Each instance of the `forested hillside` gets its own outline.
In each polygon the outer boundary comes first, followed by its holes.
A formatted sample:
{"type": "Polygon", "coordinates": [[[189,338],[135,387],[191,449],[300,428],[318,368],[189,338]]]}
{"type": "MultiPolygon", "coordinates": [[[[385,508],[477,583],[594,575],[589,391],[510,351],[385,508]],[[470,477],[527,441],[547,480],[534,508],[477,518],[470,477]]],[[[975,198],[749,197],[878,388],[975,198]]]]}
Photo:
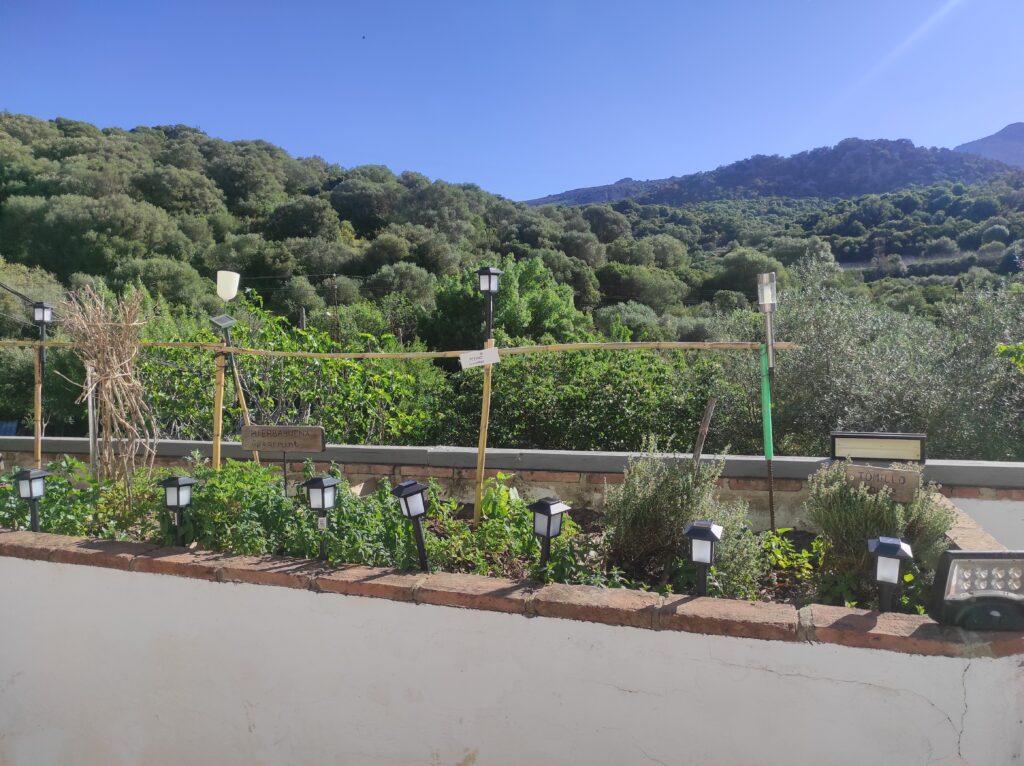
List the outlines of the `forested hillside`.
{"type": "Polygon", "coordinates": [[[954,147],[955,151],[972,154],[991,159],[1016,167],[1024,167],[1024,123],[1018,122],[1009,125],[992,135],[954,147]]]}
{"type": "Polygon", "coordinates": [[[910,186],[931,184],[944,181],[972,183],[989,179],[1009,169],[1002,162],[946,149],[917,147],[909,140],[866,140],[849,138],[832,147],[821,147],[787,157],[758,155],[708,171],[679,177],[647,181],[624,179],[611,185],[577,189],[534,200],[530,204],[589,204],[629,198],[641,204],[679,205],[712,200],[771,196],[832,198],[884,193],[910,186]]]}
{"type": "MultiPolygon", "coordinates": [[[[829,430],[839,427],[929,431],[936,456],[1024,457],[1024,424],[1007,413],[1024,411],[1024,378],[995,355],[996,344],[1019,340],[1024,320],[1024,285],[1019,274],[1024,243],[1024,174],[969,155],[953,154],[968,182],[933,181],[949,170],[948,155],[889,141],[884,146],[922,185],[832,201],[809,195],[862,188],[873,178],[900,185],[909,178],[886,168],[877,142],[860,142],[798,156],[801,168],[765,157],[705,177],[707,186],[777,194],[677,205],[620,200],[611,204],[529,207],[483,191],[377,166],[345,168],[316,158],[295,158],[265,141],[226,142],[184,126],[102,130],[86,123],[0,113],[0,279],[37,298],[56,300],[65,288],[91,283],[114,292],[141,286],[153,296],[151,338],[206,338],[205,315],[221,311],[211,280],[217,269],[238,270],[249,293],[252,341],[298,348],[379,347],[479,348],[484,314],[472,271],[484,264],[505,268],[494,323],[500,344],[611,338],[645,340],[757,339],[761,320],[751,306],[756,273],[775,270],[783,290],[779,336],[805,345],[779,365],[778,431],[783,452],[820,451],[829,430]],[[304,313],[308,328],[304,335],[293,327],[304,313]],[[260,312],[260,302],[283,320],[260,312]]],[[[723,397],[710,444],[756,453],[759,439],[754,371],[747,358],[566,356],[562,359],[524,358],[502,364],[494,388],[510,404],[493,414],[493,445],[633,449],[652,433],[669,449],[686,449],[709,391],[723,397]]],[[[392,443],[470,443],[480,379],[423,365],[413,376],[366,378],[350,398],[373,410],[362,431],[336,413],[331,438],[392,443]],[[380,421],[384,401],[402,417],[380,421]]],[[[170,433],[195,437],[209,432],[201,411],[170,411],[206,394],[158,371],[153,375],[170,433]]],[[[24,417],[32,366],[27,356],[4,352],[0,385],[0,419],[24,417]]],[[[308,419],[319,390],[307,386],[266,405],[264,422],[308,419]]],[[[81,412],[69,403],[61,412],[57,378],[50,393],[51,431],[79,432],[81,412]]],[[[30,334],[22,306],[0,292],[0,335],[30,334]]],[[[335,385],[355,385],[346,371],[335,385]]],[[[304,386],[295,370],[288,385],[304,386]]]]}

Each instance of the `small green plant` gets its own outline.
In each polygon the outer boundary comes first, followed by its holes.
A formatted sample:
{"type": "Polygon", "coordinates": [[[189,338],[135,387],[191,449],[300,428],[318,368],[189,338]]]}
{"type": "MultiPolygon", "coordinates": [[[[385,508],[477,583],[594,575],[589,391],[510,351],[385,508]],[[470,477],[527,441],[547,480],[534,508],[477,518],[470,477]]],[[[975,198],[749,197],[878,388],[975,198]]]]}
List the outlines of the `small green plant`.
{"type": "Polygon", "coordinates": [[[755,600],[759,597],[761,583],[768,570],[768,560],[764,554],[764,544],[760,536],[753,533],[749,526],[748,508],[743,503],[727,504],[714,503],[708,519],[723,527],[723,536],[717,547],[714,567],[710,570],[708,581],[710,594],[731,598],[755,600]]]}

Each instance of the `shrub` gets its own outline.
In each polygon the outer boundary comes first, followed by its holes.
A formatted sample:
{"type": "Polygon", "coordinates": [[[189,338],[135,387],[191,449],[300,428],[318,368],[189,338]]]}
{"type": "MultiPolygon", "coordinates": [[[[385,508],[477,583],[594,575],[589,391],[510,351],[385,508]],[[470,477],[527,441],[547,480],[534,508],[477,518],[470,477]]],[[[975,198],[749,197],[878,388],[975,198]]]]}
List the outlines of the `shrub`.
{"type": "Polygon", "coordinates": [[[867,549],[867,540],[885,535],[902,538],[912,546],[916,563],[924,580],[930,580],[939,555],[948,545],[945,536],[954,521],[952,510],[936,501],[934,484],[926,485],[917,490],[911,503],[897,503],[888,488],[875,492],[862,485],[854,486],[846,481],[844,463],[836,462],[819,470],[808,482],[809,496],[805,506],[810,520],[821,529],[826,546],[822,562],[826,578],[823,589],[832,597],[843,596],[844,600],[867,600],[866,595],[874,592],[873,560],[867,549]]]}
{"type": "Polygon", "coordinates": [[[710,571],[708,580],[709,594],[738,599],[755,600],[759,597],[760,585],[768,570],[768,561],[760,535],[754,534],[749,525],[748,507],[741,502],[729,505],[714,502],[708,518],[723,527],[722,539],[716,546],[715,564],[710,571]]]}

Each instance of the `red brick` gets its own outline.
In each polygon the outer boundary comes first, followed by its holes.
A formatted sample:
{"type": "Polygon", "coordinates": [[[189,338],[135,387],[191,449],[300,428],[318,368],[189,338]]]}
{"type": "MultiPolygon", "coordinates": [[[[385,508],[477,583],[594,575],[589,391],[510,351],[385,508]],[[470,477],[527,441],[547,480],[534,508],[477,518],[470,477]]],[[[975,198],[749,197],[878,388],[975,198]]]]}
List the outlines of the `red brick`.
{"type": "Polygon", "coordinates": [[[536,615],[650,629],[653,628],[655,615],[663,600],[659,594],[627,589],[610,589],[578,585],[551,584],[546,586],[536,593],[531,603],[531,609],[536,615]]]}
{"type": "Polygon", "coordinates": [[[657,622],[659,629],[759,639],[797,641],[798,613],[794,606],[784,604],[752,602],[727,599],[687,596],[669,596],[659,612],[657,622]]]}
{"type": "Polygon", "coordinates": [[[579,472],[545,471],[530,470],[519,472],[520,479],[529,482],[579,483],[581,479],[581,475],[579,472]]]}
{"type": "Polygon", "coordinates": [[[955,486],[951,488],[953,498],[954,497],[961,498],[978,499],[982,496],[981,489],[977,487],[955,486]]]}
{"type": "Polygon", "coordinates": [[[415,589],[427,576],[422,573],[411,573],[390,569],[359,566],[350,566],[318,575],[314,581],[314,586],[318,591],[351,595],[376,597],[399,601],[411,602],[415,600],[415,589]]]}
{"type": "Polygon", "coordinates": [[[767,491],[768,487],[767,480],[763,479],[739,478],[729,478],[729,487],[734,490],[761,491],[767,491]]]}
{"type": "Polygon", "coordinates": [[[88,540],[83,538],[45,533],[36,533],[29,531],[11,531],[0,535],[0,555],[32,560],[49,560],[53,553],[63,547],[88,540]]]}
{"type": "Polygon", "coordinates": [[[963,631],[940,625],[927,616],[888,612],[884,613],[814,604],[801,611],[802,626],[809,640],[861,648],[874,648],[905,653],[938,656],[961,656],[975,652],[964,641],[963,631]]]}
{"type": "Polygon", "coordinates": [[[419,603],[511,613],[524,614],[526,610],[526,605],[533,591],[527,584],[510,580],[466,574],[437,573],[428,575],[415,591],[415,598],[419,603]]]}
{"type": "Polygon", "coordinates": [[[420,477],[451,478],[454,476],[454,469],[447,467],[407,466],[402,466],[399,473],[404,477],[420,477]]]}
{"type": "Polygon", "coordinates": [[[995,494],[996,498],[1003,500],[1024,501],[1024,489],[996,489],[995,494]]]}
{"type": "Polygon", "coordinates": [[[223,556],[219,561],[219,580],[226,582],[244,583],[306,589],[311,587],[315,575],[323,571],[323,563],[267,555],[269,556],[223,556]]]}
{"type": "Polygon", "coordinates": [[[790,492],[797,492],[801,491],[805,488],[805,484],[802,480],[794,479],[775,479],[773,483],[775,491],[790,492]]]}
{"type": "Polygon", "coordinates": [[[135,572],[142,572],[216,581],[223,554],[206,551],[191,552],[181,548],[172,547],[159,549],[137,556],[132,561],[130,569],[135,572]]]}
{"type": "Polygon", "coordinates": [[[80,540],[70,545],[56,549],[50,558],[51,562],[96,566],[124,570],[129,570],[133,559],[137,556],[156,549],[156,545],[144,543],[88,539],[90,540],[80,540]]]}
{"type": "Polygon", "coordinates": [[[619,484],[623,483],[625,478],[623,473],[589,473],[585,474],[587,483],[594,484],[619,484]]]}
{"type": "MultiPolygon", "coordinates": [[[[476,468],[471,469],[459,469],[455,478],[466,480],[476,480],[476,468]]],[[[485,469],[484,476],[485,478],[495,478],[499,472],[499,469],[485,469]]],[[[508,470],[500,470],[500,472],[506,475],[515,475],[515,472],[508,470]]]]}
{"type": "Polygon", "coordinates": [[[382,475],[391,475],[397,466],[381,464],[364,464],[358,463],[356,464],[347,464],[345,467],[345,473],[351,472],[353,474],[382,475]]]}

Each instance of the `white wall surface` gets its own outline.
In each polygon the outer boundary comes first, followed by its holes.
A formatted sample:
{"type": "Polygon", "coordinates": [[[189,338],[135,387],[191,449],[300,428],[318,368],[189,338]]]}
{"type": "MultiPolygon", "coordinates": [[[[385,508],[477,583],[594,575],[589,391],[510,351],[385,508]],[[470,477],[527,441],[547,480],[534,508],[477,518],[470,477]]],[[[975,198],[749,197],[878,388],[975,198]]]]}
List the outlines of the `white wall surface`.
{"type": "Polygon", "coordinates": [[[1011,550],[1024,550],[1024,502],[1018,501],[955,498],[953,502],[968,514],[986,531],[1011,550]]]}
{"type": "Polygon", "coordinates": [[[652,631],[248,585],[211,583],[174,577],[0,558],[0,766],[209,764],[482,765],[594,764],[839,765],[962,764],[1006,766],[1022,758],[1023,676],[1017,660],[954,660],[824,645],[793,644],[652,631]]]}

